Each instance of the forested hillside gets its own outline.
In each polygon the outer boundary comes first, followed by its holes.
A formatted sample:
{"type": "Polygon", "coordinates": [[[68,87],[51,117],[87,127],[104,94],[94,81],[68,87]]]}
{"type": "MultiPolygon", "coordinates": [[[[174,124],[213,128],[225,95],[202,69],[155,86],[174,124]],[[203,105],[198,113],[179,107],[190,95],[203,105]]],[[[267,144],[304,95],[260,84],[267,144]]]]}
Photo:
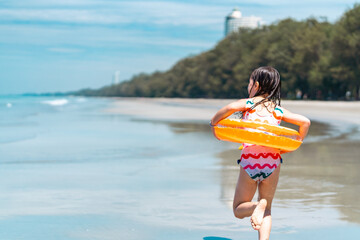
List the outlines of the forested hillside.
{"type": "Polygon", "coordinates": [[[219,42],[215,48],[196,56],[189,57],[181,60],[167,71],[148,74],[142,73],[129,80],[116,85],[106,86],[97,90],[86,89],[76,92],[75,95],[98,96],[116,96],[167,97],[206,98],[239,98],[247,96],[246,86],[252,70],[260,66],[271,65],[280,71],[282,82],[282,96],[291,99],[296,97],[296,92],[299,98],[320,99],[344,99],[347,91],[347,98],[354,98],[359,99],[360,75],[360,5],[356,4],[353,8],[349,10],[334,24],[328,22],[324,19],[310,18],[304,21],[296,21],[292,19],[285,19],[274,24],[265,26],[259,29],[242,29],[219,42]]]}

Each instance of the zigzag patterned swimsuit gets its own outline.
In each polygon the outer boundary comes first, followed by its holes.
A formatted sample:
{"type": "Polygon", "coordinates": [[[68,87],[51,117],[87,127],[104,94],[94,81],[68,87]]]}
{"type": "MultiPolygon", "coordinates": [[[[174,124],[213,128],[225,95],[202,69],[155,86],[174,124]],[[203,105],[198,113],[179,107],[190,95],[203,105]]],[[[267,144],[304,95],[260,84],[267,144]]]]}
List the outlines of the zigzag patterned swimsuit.
{"type": "MultiPolygon", "coordinates": [[[[240,158],[238,162],[253,180],[259,182],[265,179],[272,174],[272,173],[278,166],[282,161],[280,150],[268,147],[244,143],[240,158]]],[[[281,119],[282,119],[283,111],[281,107],[277,106],[272,113],[265,116],[260,116],[255,109],[250,110],[254,103],[253,99],[248,99],[246,105],[246,110],[243,115],[243,119],[247,120],[258,121],[275,125],[280,125],[281,119]]]]}

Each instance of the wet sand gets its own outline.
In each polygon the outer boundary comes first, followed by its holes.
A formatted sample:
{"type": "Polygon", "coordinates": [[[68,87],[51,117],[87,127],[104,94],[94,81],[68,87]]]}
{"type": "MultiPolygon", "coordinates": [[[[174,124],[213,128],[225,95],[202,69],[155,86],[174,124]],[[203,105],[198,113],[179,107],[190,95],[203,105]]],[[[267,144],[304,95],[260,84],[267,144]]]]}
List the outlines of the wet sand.
{"type": "MultiPolygon", "coordinates": [[[[2,155],[0,172],[1,210],[0,239],[95,239],[108,240],[119,239],[140,240],[149,239],[224,240],[257,239],[257,233],[250,228],[249,219],[241,220],[234,218],[231,205],[239,169],[236,160],[239,156],[238,144],[219,141],[212,136],[208,123],[210,117],[222,106],[232,100],[156,99],[120,99],[74,98],[58,99],[30,98],[18,98],[13,106],[2,111],[5,121],[0,122],[3,140],[12,139],[13,133],[22,133],[17,141],[1,142],[0,149],[2,155]],[[68,104],[58,106],[59,100],[68,104]]],[[[308,116],[313,120],[310,135],[300,149],[284,156],[279,185],[273,204],[273,220],[272,239],[320,239],[337,240],[360,235],[358,198],[360,190],[357,183],[358,157],[360,151],[358,125],[352,122],[339,121],[329,124],[325,114],[322,122],[315,122],[317,111],[308,116]]],[[[307,110],[311,109],[311,104],[296,106],[307,110]]],[[[332,111],[325,107],[322,111],[332,111]]]]}
{"type": "MultiPolygon", "coordinates": [[[[289,110],[309,117],[313,121],[308,137],[300,149],[295,152],[283,155],[284,162],[281,172],[281,178],[274,202],[274,220],[284,224],[279,228],[275,228],[275,232],[297,231],[302,228],[319,228],[329,226],[343,226],[348,223],[360,224],[360,208],[356,200],[360,198],[360,188],[357,177],[360,166],[358,159],[360,155],[359,127],[360,123],[360,102],[283,101],[281,105],[289,110]],[[290,217],[293,221],[288,221],[290,217]]],[[[198,132],[209,132],[207,122],[219,108],[234,100],[178,99],[169,99],[119,98],[106,112],[131,116],[135,119],[149,120],[167,123],[175,133],[198,132]]],[[[240,153],[237,149],[237,144],[224,142],[218,143],[225,145],[225,150],[214,153],[219,160],[220,172],[220,181],[221,191],[219,195],[220,200],[231,209],[233,193],[238,175],[238,167],[235,163],[240,153]]]]}

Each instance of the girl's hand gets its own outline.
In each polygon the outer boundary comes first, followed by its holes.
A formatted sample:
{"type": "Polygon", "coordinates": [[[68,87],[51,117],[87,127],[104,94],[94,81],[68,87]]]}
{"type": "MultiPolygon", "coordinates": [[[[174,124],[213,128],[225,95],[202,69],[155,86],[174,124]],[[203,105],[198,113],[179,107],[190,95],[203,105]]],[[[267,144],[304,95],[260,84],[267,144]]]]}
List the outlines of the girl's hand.
{"type": "Polygon", "coordinates": [[[216,135],[215,128],[213,128],[217,125],[213,125],[209,127],[211,127],[211,130],[213,134],[215,137],[216,138],[219,140],[222,140],[216,135]]]}
{"type": "Polygon", "coordinates": [[[213,135],[219,140],[221,139],[216,135],[215,131],[214,126],[216,126],[218,122],[234,113],[235,112],[240,111],[244,111],[246,108],[246,99],[242,99],[235,102],[233,102],[227,105],[222,108],[215,114],[211,120],[210,124],[212,131],[213,135]]]}
{"type": "MultiPolygon", "coordinates": [[[[233,102],[225,106],[218,111],[213,117],[211,121],[212,123],[217,123],[223,119],[227,118],[229,116],[235,112],[240,111],[244,111],[246,108],[246,99],[242,99],[235,102],[233,102]]],[[[215,125],[217,124],[213,124],[215,125]]]]}

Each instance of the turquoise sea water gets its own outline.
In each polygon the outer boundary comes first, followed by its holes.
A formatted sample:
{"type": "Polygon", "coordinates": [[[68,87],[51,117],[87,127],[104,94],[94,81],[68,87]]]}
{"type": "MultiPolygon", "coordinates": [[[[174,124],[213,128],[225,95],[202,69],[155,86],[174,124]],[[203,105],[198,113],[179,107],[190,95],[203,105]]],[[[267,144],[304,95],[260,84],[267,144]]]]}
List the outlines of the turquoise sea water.
{"type": "MultiPolygon", "coordinates": [[[[248,221],[235,219],[232,214],[231,202],[237,176],[236,155],[236,144],[220,143],[211,136],[207,125],[202,122],[176,122],[136,120],[126,116],[104,112],[114,100],[104,99],[69,97],[64,98],[28,97],[0,97],[0,239],[27,239],[31,240],[66,239],[202,239],[211,240],[234,239],[256,239],[257,233],[251,230],[248,221]]],[[[297,154],[289,155],[287,166],[283,167],[282,178],[274,205],[274,216],[273,239],[341,239],[360,234],[359,221],[359,208],[340,197],[356,199],[358,187],[347,187],[357,181],[332,180],[326,175],[319,178],[317,173],[311,174],[308,160],[299,163],[290,160],[305,156],[308,151],[318,154],[317,158],[324,156],[323,149],[314,148],[310,141],[297,154]]],[[[354,163],[349,163],[351,168],[359,166],[354,163]]],[[[332,170],[326,167],[325,172],[332,170]]]]}

